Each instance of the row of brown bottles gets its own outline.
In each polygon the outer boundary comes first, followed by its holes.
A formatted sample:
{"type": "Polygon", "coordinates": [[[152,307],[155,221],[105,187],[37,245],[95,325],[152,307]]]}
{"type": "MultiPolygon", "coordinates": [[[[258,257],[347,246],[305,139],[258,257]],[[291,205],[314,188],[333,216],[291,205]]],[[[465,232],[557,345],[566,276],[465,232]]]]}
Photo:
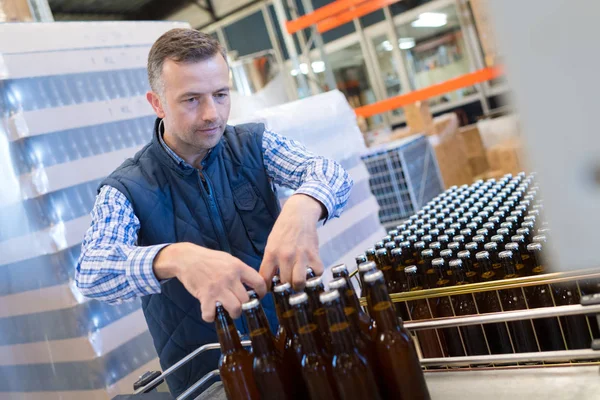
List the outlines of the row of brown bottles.
{"type": "MultiPolygon", "coordinates": [[[[470,186],[454,187],[434,199],[405,223],[389,231],[387,236],[373,248],[365,251],[366,257],[359,256],[355,259],[359,265],[365,262],[364,258],[376,262],[384,277],[388,290],[393,293],[504,279],[510,279],[544,273],[541,249],[547,242],[548,224],[540,217],[543,207],[533,175],[528,177],[522,173],[514,177],[508,175],[499,180],[479,181],[470,186]]],[[[596,325],[590,326],[586,317],[578,316],[523,321],[417,332],[417,337],[424,357],[510,353],[517,352],[574,349],[589,347],[591,342],[590,332],[596,325]]],[[[397,313],[406,320],[465,315],[579,303],[579,290],[575,282],[504,290],[456,296],[431,298],[417,301],[396,303],[397,313]]],[[[600,285],[595,284],[581,284],[581,290],[600,291],[600,285]]]]}
{"type": "Polygon", "coordinates": [[[333,267],[334,279],[330,283],[330,291],[326,292],[321,277],[308,278],[305,292],[293,293],[289,283],[275,283],[271,290],[275,299],[277,313],[281,326],[276,337],[272,334],[263,309],[255,293],[249,292],[250,300],[241,306],[248,325],[252,344],[251,353],[243,348],[233,322],[222,306],[218,303],[216,325],[222,352],[219,368],[226,394],[229,399],[311,399],[315,400],[402,399],[430,399],[414,344],[394,310],[383,275],[372,262],[371,267],[362,271],[371,315],[366,314],[350,281],[346,265],[333,267]]]}

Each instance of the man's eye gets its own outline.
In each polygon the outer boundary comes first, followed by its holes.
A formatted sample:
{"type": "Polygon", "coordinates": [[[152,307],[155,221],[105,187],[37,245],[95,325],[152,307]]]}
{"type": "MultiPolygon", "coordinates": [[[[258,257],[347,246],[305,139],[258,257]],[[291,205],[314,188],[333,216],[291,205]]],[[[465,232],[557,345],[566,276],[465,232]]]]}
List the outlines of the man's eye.
{"type": "Polygon", "coordinates": [[[188,103],[192,103],[196,101],[196,98],[188,98],[190,99],[186,99],[187,104],[188,103]]]}
{"type": "Polygon", "coordinates": [[[227,96],[227,94],[225,93],[218,93],[214,95],[218,98],[223,98],[227,96]]]}

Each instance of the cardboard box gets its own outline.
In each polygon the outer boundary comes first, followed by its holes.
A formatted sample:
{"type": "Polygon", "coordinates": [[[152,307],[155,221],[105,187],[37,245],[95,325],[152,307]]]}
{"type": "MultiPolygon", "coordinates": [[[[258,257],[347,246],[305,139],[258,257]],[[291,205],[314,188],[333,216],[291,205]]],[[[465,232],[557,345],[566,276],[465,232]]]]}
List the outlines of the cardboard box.
{"type": "Polygon", "coordinates": [[[487,156],[490,170],[502,171],[504,174],[509,173],[515,174],[525,170],[522,155],[522,147],[520,141],[515,139],[512,139],[501,143],[491,148],[487,152],[487,156]]]}
{"type": "Polygon", "coordinates": [[[430,135],[429,139],[434,149],[444,184],[446,188],[455,185],[470,184],[473,180],[473,172],[457,129],[453,129],[440,134],[430,135]]]}
{"type": "Polygon", "coordinates": [[[481,155],[483,156],[471,157],[468,160],[468,161],[471,168],[471,172],[476,176],[484,173],[489,170],[489,165],[488,160],[486,155],[481,155]]]}
{"type": "Polygon", "coordinates": [[[476,124],[469,125],[459,128],[459,134],[463,142],[465,150],[469,158],[482,157],[486,157],[485,148],[478,128],[476,124]]]}
{"type": "Polygon", "coordinates": [[[411,134],[417,134],[417,133],[426,135],[435,134],[435,126],[431,112],[427,101],[423,102],[419,102],[405,106],[404,111],[408,127],[409,127],[411,134]]]}

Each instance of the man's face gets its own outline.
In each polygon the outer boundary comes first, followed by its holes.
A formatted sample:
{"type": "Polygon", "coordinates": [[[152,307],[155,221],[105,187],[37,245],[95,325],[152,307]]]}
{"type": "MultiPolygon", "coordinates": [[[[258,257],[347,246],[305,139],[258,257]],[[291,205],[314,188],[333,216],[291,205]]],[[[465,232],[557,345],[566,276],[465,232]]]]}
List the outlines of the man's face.
{"type": "Polygon", "coordinates": [[[164,123],[166,135],[165,140],[174,146],[176,151],[187,154],[202,153],[212,148],[218,143],[224,132],[230,111],[229,82],[229,72],[228,65],[220,53],[208,59],[193,63],[178,63],[168,59],[164,63],[162,73],[162,80],[164,84],[163,94],[160,98],[152,93],[148,93],[148,98],[159,117],[164,119],[164,123]]]}

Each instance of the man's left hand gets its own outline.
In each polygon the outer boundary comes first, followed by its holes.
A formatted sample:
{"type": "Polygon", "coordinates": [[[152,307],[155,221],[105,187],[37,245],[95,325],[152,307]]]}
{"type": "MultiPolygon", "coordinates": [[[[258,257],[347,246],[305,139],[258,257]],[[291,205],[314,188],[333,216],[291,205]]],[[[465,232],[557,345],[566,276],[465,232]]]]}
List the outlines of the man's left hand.
{"type": "Polygon", "coordinates": [[[295,194],[287,200],[268,238],[264,257],[259,272],[267,283],[268,288],[271,284],[271,280],[278,270],[282,282],[290,282],[295,290],[303,290],[306,280],[306,269],[309,265],[317,275],[322,275],[324,267],[319,257],[319,248],[317,230],[317,221],[325,214],[325,209],[321,203],[309,196],[302,194],[295,194]]]}

